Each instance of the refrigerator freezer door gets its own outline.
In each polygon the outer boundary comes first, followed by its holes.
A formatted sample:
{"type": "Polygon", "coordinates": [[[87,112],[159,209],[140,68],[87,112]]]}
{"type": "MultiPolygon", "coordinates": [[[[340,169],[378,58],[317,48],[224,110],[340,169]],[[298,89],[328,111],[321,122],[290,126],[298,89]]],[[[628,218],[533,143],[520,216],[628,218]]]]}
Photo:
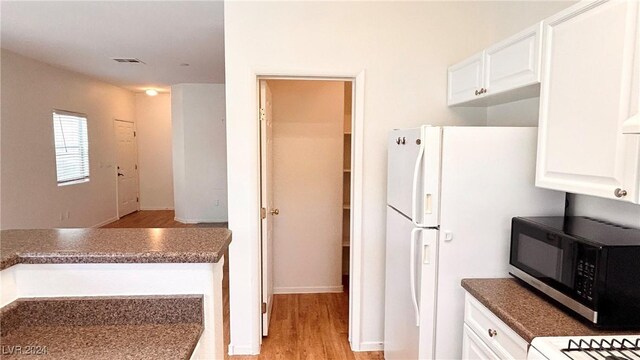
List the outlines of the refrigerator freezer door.
{"type": "Polygon", "coordinates": [[[439,225],[439,198],[442,128],[436,127],[424,126],[416,129],[397,130],[392,131],[389,137],[388,148],[388,173],[387,204],[411,218],[416,227],[435,227],[439,225]]]}
{"type": "MultiPolygon", "coordinates": [[[[416,254],[414,261],[410,261],[411,244],[413,225],[410,219],[392,208],[387,207],[386,279],[385,284],[385,314],[384,337],[384,351],[386,360],[403,359],[401,360],[418,359],[419,343],[419,329],[416,325],[416,314],[414,308],[410,283],[411,273],[410,262],[420,263],[420,254],[416,254]]],[[[416,270],[416,282],[419,286],[420,277],[416,270]]]]}
{"type": "Polygon", "coordinates": [[[417,161],[421,142],[419,127],[414,129],[395,130],[390,133],[388,143],[388,170],[387,193],[387,204],[396,209],[407,217],[412,217],[412,195],[414,169],[417,161]]]}
{"type": "Polygon", "coordinates": [[[414,206],[413,213],[414,225],[421,227],[437,227],[440,223],[439,215],[440,213],[440,189],[442,148],[443,136],[443,131],[441,127],[422,126],[421,130],[422,144],[424,153],[420,162],[421,169],[417,165],[414,177],[414,206]]]}

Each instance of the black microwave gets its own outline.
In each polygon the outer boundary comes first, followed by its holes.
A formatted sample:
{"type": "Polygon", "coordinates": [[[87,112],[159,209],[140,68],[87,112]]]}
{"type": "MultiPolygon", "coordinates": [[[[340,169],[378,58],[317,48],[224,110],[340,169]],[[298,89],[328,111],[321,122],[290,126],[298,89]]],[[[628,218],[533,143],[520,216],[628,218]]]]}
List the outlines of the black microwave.
{"type": "Polygon", "coordinates": [[[512,219],[512,226],[510,260],[510,274],[523,281],[599,327],[606,328],[640,328],[640,229],[626,227],[587,217],[517,217],[512,219]]]}

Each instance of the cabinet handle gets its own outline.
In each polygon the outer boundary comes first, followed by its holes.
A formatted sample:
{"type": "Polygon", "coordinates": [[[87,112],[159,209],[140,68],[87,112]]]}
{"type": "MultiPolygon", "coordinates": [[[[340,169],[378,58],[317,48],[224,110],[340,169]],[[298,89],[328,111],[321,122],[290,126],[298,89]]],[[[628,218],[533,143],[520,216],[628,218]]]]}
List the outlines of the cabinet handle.
{"type": "Polygon", "coordinates": [[[617,198],[621,198],[627,195],[627,191],[623,189],[619,188],[618,188],[614,190],[614,194],[617,198]]]}
{"type": "Polygon", "coordinates": [[[493,329],[488,329],[488,335],[491,337],[497,336],[497,331],[493,329]]]}

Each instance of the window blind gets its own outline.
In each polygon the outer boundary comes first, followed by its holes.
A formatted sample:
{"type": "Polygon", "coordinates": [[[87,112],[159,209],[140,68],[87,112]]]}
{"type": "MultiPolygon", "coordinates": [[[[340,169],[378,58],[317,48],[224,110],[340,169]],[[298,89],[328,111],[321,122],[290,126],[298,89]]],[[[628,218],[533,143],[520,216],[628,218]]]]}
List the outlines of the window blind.
{"type": "Polygon", "coordinates": [[[53,111],[53,123],[55,142],[56,165],[57,171],[57,181],[58,185],[64,185],[69,183],[89,180],[89,147],[87,129],[87,119],[86,115],[57,111],[53,111]]]}

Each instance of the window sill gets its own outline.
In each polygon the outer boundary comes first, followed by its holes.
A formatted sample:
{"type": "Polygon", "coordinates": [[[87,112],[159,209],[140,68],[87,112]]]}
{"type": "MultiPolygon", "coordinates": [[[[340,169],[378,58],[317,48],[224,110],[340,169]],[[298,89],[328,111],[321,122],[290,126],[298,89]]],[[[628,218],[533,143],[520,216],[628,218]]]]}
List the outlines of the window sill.
{"type": "Polygon", "coordinates": [[[76,180],[64,182],[62,183],[57,183],[58,187],[61,187],[71,185],[79,184],[89,182],[90,179],[88,178],[84,179],[76,180]]]}

